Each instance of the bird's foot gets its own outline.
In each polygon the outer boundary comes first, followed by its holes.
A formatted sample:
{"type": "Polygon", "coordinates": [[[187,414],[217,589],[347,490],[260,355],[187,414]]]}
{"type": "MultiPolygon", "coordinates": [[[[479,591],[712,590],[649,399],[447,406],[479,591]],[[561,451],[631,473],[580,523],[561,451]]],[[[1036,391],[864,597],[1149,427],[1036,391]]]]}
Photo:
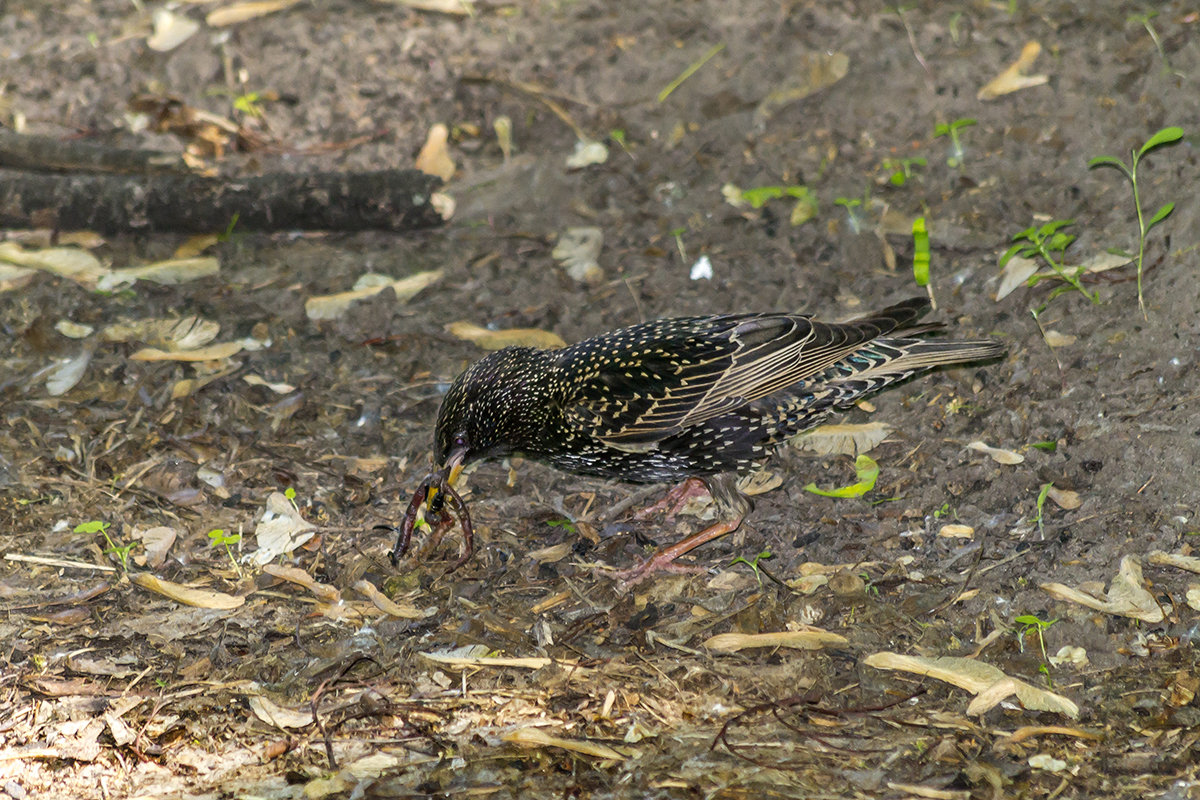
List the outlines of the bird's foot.
{"type": "Polygon", "coordinates": [[[640,564],[628,570],[613,571],[609,573],[625,586],[632,586],[653,574],[662,572],[681,573],[705,573],[706,568],[696,565],[679,564],[675,562],[677,558],[706,543],[736,530],[743,519],[739,518],[717,523],[662,550],[640,564]]]}
{"type": "Polygon", "coordinates": [[[633,518],[640,521],[648,519],[659,513],[666,511],[666,519],[671,520],[683,509],[690,500],[711,495],[710,491],[706,484],[700,478],[688,478],[671,489],[663,498],[651,505],[641,509],[633,514],[633,518]]]}

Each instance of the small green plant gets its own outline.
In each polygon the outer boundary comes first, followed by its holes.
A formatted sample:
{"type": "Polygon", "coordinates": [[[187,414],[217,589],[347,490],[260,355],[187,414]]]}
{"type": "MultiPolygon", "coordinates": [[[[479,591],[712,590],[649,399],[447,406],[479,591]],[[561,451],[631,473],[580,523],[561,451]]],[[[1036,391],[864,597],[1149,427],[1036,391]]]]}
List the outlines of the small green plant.
{"type": "Polygon", "coordinates": [[[912,232],[914,244],[913,267],[914,280],[919,287],[925,287],[929,286],[931,257],[930,242],[924,217],[916,217],[912,225],[912,232]]]}
{"type": "Polygon", "coordinates": [[[222,529],[213,529],[207,534],[211,545],[215,547],[223,546],[227,554],[232,565],[240,577],[244,576],[237,561],[232,552],[231,545],[238,544],[241,540],[241,534],[228,534],[222,529]]]}
{"type": "Polygon", "coordinates": [[[1014,618],[1014,622],[1024,626],[1019,634],[1022,644],[1025,637],[1031,633],[1036,632],[1043,663],[1039,671],[1044,672],[1049,682],[1049,661],[1046,651],[1044,637],[1044,632],[1059,620],[1057,619],[1045,621],[1034,615],[1022,615],[1014,618]]]}
{"type": "Polygon", "coordinates": [[[1046,440],[1033,443],[1030,444],[1029,447],[1052,453],[1057,451],[1057,442],[1053,440],[1046,440]]]}
{"type": "Polygon", "coordinates": [[[681,226],[671,230],[670,234],[675,240],[676,245],[682,261],[687,264],[686,248],[683,239],[683,235],[688,228],[681,226]]]}
{"type": "Polygon", "coordinates": [[[754,573],[760,587],[762,586],[762,579],[759,564],[761,561],[772,558],[774,556],[768,549],[760,552],[750,560],[740,556],[734,559],[730,564],[731,567],[741,563],[745,564],[751,568],[754,573]]]}
{"type": "Polygon", "coordinates": [[[978,124],[975,118],[960,118],[948,123],[936,123],[934,133],[934,138],[949,137],[951,144],[946,164],[954,169],[961,166],[964,160],[965,152],[961,142],[960,133],[962,129],[978,124]]]}
{"type": "Polygon", "coordinates": [[[108,533],[109,523],[93,520],[76,526],[72,532],[90,534],[101,533],[104,537],[108,546],[102,553],[116,555],[120,558],[123,569],[127,569],[129,555],[138,543],[134,542],[124,545],[117,545],[108,533]]]}
{"type": "Polygon", "coordinates": [[[1169,73],[1172,71],[1162,42],[1151,22],[1152,19],[1158,15],[1158,11],[1151,11],[1139,14],[1132,14],[1128,16],[1126,21],[1142,25],[1147,32],[1154,44],[1163,63],[1163,73],[1169,73]]]}
{"type": "Polygon", "coordinates": [[[1044,534],[1044,510],[1045,502],[1050,491],[1053,486],[1053,482],[1042,484],[1036,503],[1036,515],[1035,519],[1040,533],[1044,534]]]}
{"type": "Polygon", "coordinates": [[[855,467],[857,483],[831,490],[824,490],[817,487],[815,483],[811,483],[803,487],[804,490],[821,496],[835,498],[854,498],[859,497],[874,489],[880,470],[879,465],[871,458],[863,453],[856,457],[855,467]]]}
{"type": "Polygon", "coordinates": [[[740,192],[740,199],[756,209],[761,208],[770,200],[788,197],[797,200],[789,219],[790,225],[797,226],[816,217],[819,211],[819,204],[816,194],[806,185],[775,185],[749,188],[740,192]]]}
{"type": "Polygon", "coordinates": [[[576,533],[576,526],[568,519],[565,518],[549,520],[545,523],[552,527],[557,527],[562,529],[573,535],[576,533]]]}
{"type": "Polygon", "coordinates": [[[295,499],[297,494],[294,488],[289,486],[284,490],[284,495],[289,501],[296,512],[301,513],[295,499]]]}
{"type": "Polygon", "coordinates": [[[263,98],[260,92],[248,92],[234,98],[233,103],[234,109],[249,116],[259,118],[263,117],[263,110],[261,104],[263,98]]]}
{"type": "Polygon", "coordinates": [[[950,517],[954,513],[949,503],[945,502],[931,514],[936,519],[940,519],[944,516],[950,517]]]}
{"type": "Polygon", "coordinates": [[[891,184],[898,187],[902,186],[911,178],[916,177],[915,166],[927,167],[927,159],[918,157],[914,158],[893,159],[887,158],[882,163],[883,169],[891,173],[888,179],[891,184]]]}
{"type": "Polygon", "coordinates": [[[1147,235],[1153,227],[1167,218],[1174,210],[1174,202],[1166,202],[1146,221],[1139,191],[1137,172],[1141,159],[1154,149],[1176,143],[1182,139],[1183,131],[1181,127],[1173,126],[1161,129],[1147,140],[1140,149],[1131,152],[1131,163],[1127,164],[1118,158],[1111,156],[1101,156],[1091,159],[1088,163],[1088,168],[1109,167],[1116,169],[1122,173],[1131,185],[1138,226],[1138,249],[1136,254],[1120,253],[1136,261],[1138,303],[1144,319],[1147,317],[1144,301],[1142,284],[1145,247],[1147,235]]]}
{"type": "MultiPolygon", "coordinates": [[[[1042,225],[1028,228],[1013,236],[1013,244],[999,261],[1002,269],[1015,254],[1028,259],[1042,258],[1058,277],[1067,283],[1051,292],[1047,302],[1059,294],[1073,289],[1078,291],[1094,303],[1099,303],[1099,293],[1089,293],[1079,280],[1086,268],[1081,266],[1071,269],[1063,264],[1063,253],[1076,237],[1061,230],[1073,224],[1073,220],[1053,220],[1042,225]]],[[[1028,279],[1028,285],[1035,286],[1045,276],[1033,275],[1028,279]]]]}
{"type": "Polygon", "coordinates": [[[866,218],[865,213],[870,205],[870,192],[869,187],[861,198],[839,197],[835,199],[834,203],[845,208],[850,229],[853,234],[859,234],[863,229],[866,218]]]}

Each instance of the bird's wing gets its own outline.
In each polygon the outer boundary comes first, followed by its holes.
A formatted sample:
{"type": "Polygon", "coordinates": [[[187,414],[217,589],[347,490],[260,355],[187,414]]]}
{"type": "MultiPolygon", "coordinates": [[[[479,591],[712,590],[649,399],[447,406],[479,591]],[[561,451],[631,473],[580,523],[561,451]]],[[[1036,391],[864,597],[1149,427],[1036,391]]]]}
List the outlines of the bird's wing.
{"type": "Polygon", "coordinates": [[[570,426],[617,449],[644,450],[685,428],[787,388],[823,370],[871,340],[916,319],[929,301],[916,300],[887,309],[876,315],[840,325],[821,323],[801,315],[759,314],[661,320],[613,332],[565,349],[559,361],[565,372],[578,378],[564,410],[570,426]]]}

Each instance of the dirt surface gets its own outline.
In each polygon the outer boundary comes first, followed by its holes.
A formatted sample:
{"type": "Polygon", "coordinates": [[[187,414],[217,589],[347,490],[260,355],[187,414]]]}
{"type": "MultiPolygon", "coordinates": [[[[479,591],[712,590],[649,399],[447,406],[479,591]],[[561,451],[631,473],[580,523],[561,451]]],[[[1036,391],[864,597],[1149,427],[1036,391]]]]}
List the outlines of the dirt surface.
{"type": "MultiPolygon", "coordinates": [[[[11,797],[1157,797],[1200,798],[1196,647],[1200,577],[1151,557],[1152,550],[1187,555],[1200,528],[1197,241],[1195,125],[1200,19],[1189,3],[1150,6],[1130,3],[916,3],[897,11],[846,2],[482,3],[464,17],[367,2],[308,3],[218,29],[202,21],[218,4],[179,4],[201,28],[169,53],[148,49],[149,3],[10,0],[0,22],[2,122],[31,133],[179,152],[198,140],[143,129],[128,103],[135,93],[174,97],[253,130],[261,146],[208,158],[223,175],[409,167],[434,123],[450,125],[455,214],[443,228],[412,235],[231,235],[209,245],[220,273],[171,285],[143,281],[111,291],[48,272],[0,283],[0,491],[1,603],[0,791],[11,797]],[[793,309],[841,320],[913,294],[911,219],[929,220],[936,315],[957,337],[1000,336],[1011,350],[1003,362],[937,373],[879,396],[844,421],[895,427],[871,453],[882,472],[864,497],[831,500],[803,490],[853,483],[853,456],[783,451],[767,465],[783,485],[760,496],[741,530],[693,554],[710,572],[622,587],[604,573],[677,536],[676,524],[631,522],[627,507],[640,488],[570,476],[527,462],[482,465],[467,481],[480,552],[452,575],[457,536],[393,569],[386,555],[410,496],[427,470],[439,392],[482,349],[445,331],[448,322],[551,331],[569,341],[659,315],[793,309]],[[1163,126],[1184,125],[1184,142],[1152,152],[1138,171],[1143,206],[1179,205],[1147,239],[1144,319],[1131,266],[1083,277],[1099,303],[1044,282],[997,300],[999,257],[1019,230],[1054,219],[1074,219],[1067,264],[1138,243],[1132,196],[1117,170],[1086,168],[1101,153],[1123,157],[1163,126]],[[943,678],[878,668],[881,653],[969,658],[1077,704],[1041,712],[1027,694],[985,704],[943,678]],[[152,334],[103,335],[115,323],[194,316],[220,324],[215,343],[242,342],[237,353],[201,361],[141,360],[152,334]],[[432,269],[442,276],[406,303],[389,289],[330,321],[309,318],[308,298],[347,290],[367,271],[402,278],[432,269]],[[598,276],[576,282],[551,253],[561,233],[583,225],[603,231],[598,276]],[[734,207],[726,187],[806,186],[819,201],[814,219],[792,225],[793,199],[734,207]],[[987,101],[976,94],[1032,41],[1044,48],[1027,72],[1049,80],[987,101]],[[801,632],[810,624],[845,639],[723,652],[715,634],[801,632]],[[269,502],[286,533],[315,532],[299,549],[258,564],[269,502]],[[1041,584],[1089,585],[1100,595],[1126,564],[1103,611],[1051,596],[1041,584]],[[604,163],[568,169],[580,135],[608,145],[604,163]],[[934,126],[968,118],[958,165],[934,126]],[[966,445],[976,440],[1024,456],[1008,465],[966,445]],[[900,186],[884,160],[925,159],[900,186]],[[193,589],[187,605],[163,595],[152,577],[193,589]],[[512,151],[506,158],[492,130],[511,119],[512,151]],[[56,369],[67,358],[83,368],[75,382],[56,369]],[[62,319],[94,330],[63,336],[62,319]],[[691,276],[706,255],[712,278],[691,276]]],[[[89,243],[106,264],[122,268],[171,257],[183,238],[130,236],[89,243]]]]}

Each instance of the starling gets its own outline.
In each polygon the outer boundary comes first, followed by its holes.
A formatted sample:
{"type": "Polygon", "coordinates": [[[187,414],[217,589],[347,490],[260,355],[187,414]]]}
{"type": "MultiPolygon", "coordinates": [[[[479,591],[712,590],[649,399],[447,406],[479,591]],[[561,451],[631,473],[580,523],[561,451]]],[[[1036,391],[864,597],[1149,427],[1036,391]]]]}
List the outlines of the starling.
{"type": "MultiPolygon", "coordinates": [[[[1003,355],[1006,348],[996,340],[948,341],[918,337],[942,326],[914,324],[930,308],[927,298],[913,298],[847,323],[831,324],[798,314],[754,313],[660,319],[605,333],[558,350],[513,346],[490,354],[457,376],[440,406],[435,433],[435,458],[441,469],[428,477],[409,508],[412,520],[420,503],[437,517],[447,495],[469,531],[464,506],[451,487],[465,463],[518,453],[573,473],[645,483],[701,478],[725,510],[726,519],[668,548],[625,575],[634,579],[660,569],[677,569],[674,558],[738,527],[749,505],[732,487],[733,476],[759,465],[779,443],[822,422],[834,411],[844,410],[864,396],[934,367],[991,359],[1003,355]]],[[[413,524],[409,518],[396,552],[402,554],[413,524]]]]}

